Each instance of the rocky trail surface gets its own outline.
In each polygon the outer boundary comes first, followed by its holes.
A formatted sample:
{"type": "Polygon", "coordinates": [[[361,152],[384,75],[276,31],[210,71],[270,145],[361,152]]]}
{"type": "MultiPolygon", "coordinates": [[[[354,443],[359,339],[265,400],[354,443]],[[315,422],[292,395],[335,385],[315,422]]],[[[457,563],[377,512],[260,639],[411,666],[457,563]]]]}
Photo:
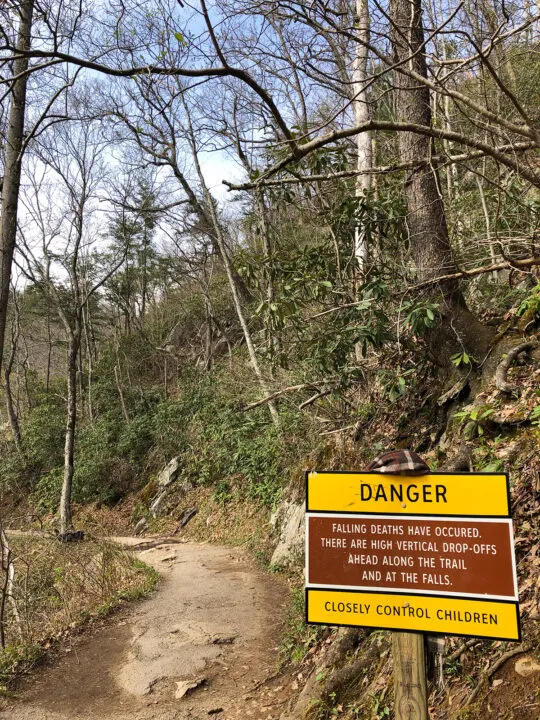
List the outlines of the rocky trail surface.
{"type": "Polygon", "coordinates": [[[19,693],[0,710],[0,720],[180,720],[253,718],[257,720],[276,720],[284,709],[288,693],[283,680],[276,677],[277,645],[288,598],[284,585],[275,578],[260,571],[237,549],[153,539],[142,541],[121,537],[122,544],[131,546],[140,559],[157,569],[164,576],[159,588],[154,595],[114,617],[100,629],[76,638],[55,661],[37,670],[23,683],[19,693]]]}

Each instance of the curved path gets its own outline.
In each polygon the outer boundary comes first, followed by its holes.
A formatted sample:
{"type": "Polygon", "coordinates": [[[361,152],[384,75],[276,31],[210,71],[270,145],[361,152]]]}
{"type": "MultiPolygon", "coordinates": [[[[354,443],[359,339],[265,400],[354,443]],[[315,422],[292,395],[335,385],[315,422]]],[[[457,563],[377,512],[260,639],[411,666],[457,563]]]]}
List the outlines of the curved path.
{"type": "Polygon", "coordinates": [[[33,673],[23,687],[19,698],[11,701],[0,712],[1,720],[184,720],[251,718],[258,720],[274,720],[279,717],[287,699],[284,688],[273,678],[277,664],[277,645],[288,597],[285,584],[261,571],[238,549],[149,539],[142,542],[132,538],[120,538],[121,543],[132,547],[140,558],[160,571],[164,578],[157,593],[94,632],[77,638],[58,661],[33,673]]]}

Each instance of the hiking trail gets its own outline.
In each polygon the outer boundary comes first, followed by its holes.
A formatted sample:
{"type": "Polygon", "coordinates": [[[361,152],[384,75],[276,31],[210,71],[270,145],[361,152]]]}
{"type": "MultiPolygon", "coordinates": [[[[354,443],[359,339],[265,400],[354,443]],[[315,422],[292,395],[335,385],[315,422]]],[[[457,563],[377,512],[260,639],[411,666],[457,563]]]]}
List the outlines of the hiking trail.
{"type": "Polygon", "coordinates": [[[242,550],[166,539],[115,538],[116,542],[132,549],[140,559],[160,572],[163,579],[157,591],[148,598],[117,613],[100,628],[72,639],[55,660],[34,671],[22,683],[17,696],[0,705],[0,719],[5,720],[170,720],[235,719],[274,720],[280,716],[289,695],[288,681],[276,677],[280,632],[288,601],[288,593],[282,581],[259,570],[242,550]]]}

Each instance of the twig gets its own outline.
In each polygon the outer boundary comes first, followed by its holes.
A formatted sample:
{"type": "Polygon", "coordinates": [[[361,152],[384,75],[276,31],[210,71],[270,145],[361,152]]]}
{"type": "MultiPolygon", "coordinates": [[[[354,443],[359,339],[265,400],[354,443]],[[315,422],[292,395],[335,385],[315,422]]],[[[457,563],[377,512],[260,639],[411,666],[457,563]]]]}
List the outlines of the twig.
{"type": "Polygon", "coordinates": [[[329,431],[325,431],[318,434],[321,436],[330,435],[352,429],[356,427],[357,423],[354,423],[354,424],[340,428],[329,431]]]}
{"type": "Polygon", "coordinates": [[[250,693],[266,684],[267,683],[281,676],[282,672],[277,672],[265,678],[264,679],[252,686],[249,690],[250,693]]]}
{"type": "Polygon", "coordinates": [[[300,410],[312,404],[317,400],[330,394],[331,394],[332,390],[324,390],[326,391],[319,392],[312,396],[307,400],[303,402],[298,406],[300,410]]]}
{"type": "Polygon", "coordinates": [[[460,655],[466,650],[472,647],[477,644],[479,640],[475,638],[465,641],[453,652],[444,660],[449,663],[454,661],[459,658],[460,655]]]}
{"type": "Polygon", "coordinates": [[[290,392],[293,392],[308,388],[314,388],[325,384],[329,381],[323,380],[286,387],[274,392],[262,399],[244,406],[243,410],[246,411],[252,409],[269,402],[290,392]]]}

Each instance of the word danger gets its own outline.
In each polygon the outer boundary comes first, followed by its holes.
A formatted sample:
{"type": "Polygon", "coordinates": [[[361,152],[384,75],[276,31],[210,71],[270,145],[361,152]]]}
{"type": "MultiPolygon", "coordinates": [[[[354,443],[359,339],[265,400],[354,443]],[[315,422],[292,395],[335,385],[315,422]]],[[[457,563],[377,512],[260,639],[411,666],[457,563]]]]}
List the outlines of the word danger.
{"type": "Polygon", "coordinates": [[[447,489],[445,485],[439,484],[434,485],[428,484],[419,485],[415,484],[395,484],[385,485],[381,483],[376,485],[365,483],[360,483],[360,497],[362,502],[366,502],[371,500],[388,502],[394,501],[423,502],[425,503],[438,502],[447,503],[447,489]]]}

